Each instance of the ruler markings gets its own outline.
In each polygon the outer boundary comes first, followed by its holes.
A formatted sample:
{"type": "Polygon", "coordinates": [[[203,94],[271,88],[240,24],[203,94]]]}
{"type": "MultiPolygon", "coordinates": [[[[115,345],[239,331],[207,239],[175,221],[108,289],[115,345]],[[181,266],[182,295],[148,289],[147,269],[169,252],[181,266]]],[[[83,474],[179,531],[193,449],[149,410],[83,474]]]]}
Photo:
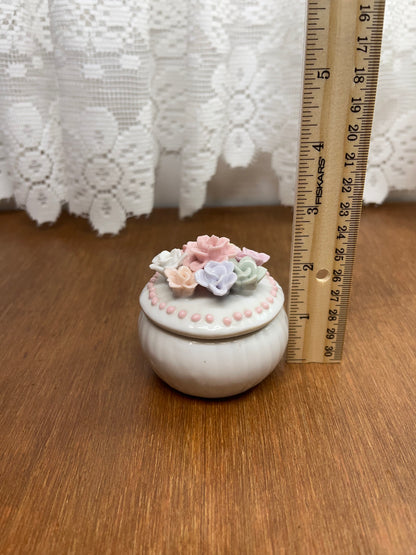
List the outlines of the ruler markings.
{"type": "Polygon", "coordinates": [[[361,215],[362,193],[364,184],[376,90],[385,0],[348,0],[308,0],[306,44],[298,174],[298,187],[294,214],[289,312],[289,327],[288,362],[329,362],[341,360],[347,317],[358,228],[361,215]]]}

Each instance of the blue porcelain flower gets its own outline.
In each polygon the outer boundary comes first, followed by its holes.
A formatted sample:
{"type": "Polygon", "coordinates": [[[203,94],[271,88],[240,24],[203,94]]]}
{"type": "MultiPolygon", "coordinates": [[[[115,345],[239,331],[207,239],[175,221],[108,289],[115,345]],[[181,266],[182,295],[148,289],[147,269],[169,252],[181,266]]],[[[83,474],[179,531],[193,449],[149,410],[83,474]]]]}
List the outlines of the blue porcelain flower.
{"type": "Polygon", "coordinates": [[[205,268],[195,271],[195,279],[199,284],[208,289],[215,295],[220,296],[226,295],[234,284],[237,279],[237,276],[234,272],[234,266],[233,262],[225,261],[222,262],[210,261],[206,263],[205,268]]]}

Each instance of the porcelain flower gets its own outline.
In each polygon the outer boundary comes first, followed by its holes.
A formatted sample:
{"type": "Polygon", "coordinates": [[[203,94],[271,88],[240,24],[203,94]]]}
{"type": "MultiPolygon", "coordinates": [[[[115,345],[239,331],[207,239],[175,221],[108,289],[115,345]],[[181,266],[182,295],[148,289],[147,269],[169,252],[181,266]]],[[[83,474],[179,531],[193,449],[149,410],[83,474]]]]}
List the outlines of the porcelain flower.
{"type": "Polygon", "coordinates": [[[185,257],[182,264],[189,266],[194,271],[204,268],[208,261],[213,261],[219,262],[228,261],[230,257],[234,257],[240,250],[238,247],[231,243],[229,239],[225,237],[220,238],[214,235],[210,236],[204,235],[198,237],[196,241],[189,241],[184,247],[185,257]]]}
{"type": "Polygon", "coordinates": [[[195,280],[194,273],[186,266],[182,266],[177,269],[175,268],[165,268],[165,274],[167,278],[169,286],[172,290],[173,294],[177,297],[191,297],[198,283],[195,280]]]}
{"type": "Polygon", "coordinates": [[[220,262],[210,260],[206,263],[204,268],[196,271],[195,276],[196,281],[201,285],[209,289],[215,296],[223,296],[227,294],[237,279],[237,276],[234,272],[234,266],[233,262],[226,261],[220,262]]]}
{"type": "Polygon", "coordinates": [[[153,258],[150,268],[155,271],[165,274],[165,270],[168,268],[178,268],[184,256],[184,252],[177,248],[175,248],[169,252],[166,249],[153,258]]]}
{"type": "Polygon", "coordinates": [[[246,256],[239,261],[235,260],[233,262],[235,275],[236,273],[237,278],[233,286],[233,290],[240,293],[251,293],[257,286],[257,285],[266,274],[267,270],[261,266],[257,266],[255,260],[250,257],[246,256]]]}
{"type": "Polygon", "coordinates": [[[250,257],[251,258],[255,261],[257,266],[261,266],[267,262],[270,258],[270,256],[265,253],[260,253],[250,249],[243,247],[243,248],[240,252],[235,255],[236,260],[239,261],[246,256],[250,257]]]}

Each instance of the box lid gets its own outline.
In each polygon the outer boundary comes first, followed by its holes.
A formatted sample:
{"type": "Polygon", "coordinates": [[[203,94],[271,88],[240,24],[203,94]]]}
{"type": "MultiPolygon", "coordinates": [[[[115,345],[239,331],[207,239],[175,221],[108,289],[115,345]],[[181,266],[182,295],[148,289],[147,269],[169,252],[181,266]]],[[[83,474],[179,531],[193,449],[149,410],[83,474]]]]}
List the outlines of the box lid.
{"type": "Polygon", "coordinates": [[[197,287],[193,296],[186,298],[175,298],[164,277],[157,272],[147,284],[140,295],[140,303],[143,311],[155,324],[173,333],[193,337],[211,339],[231,337],[249,333],[263,327],[273,320],[282,308],[284,301],[284,294],[279,284],[268,273],[250,295],[238,294],[232,292],[225,297],[216,297],[202,287],[197,287]]]}

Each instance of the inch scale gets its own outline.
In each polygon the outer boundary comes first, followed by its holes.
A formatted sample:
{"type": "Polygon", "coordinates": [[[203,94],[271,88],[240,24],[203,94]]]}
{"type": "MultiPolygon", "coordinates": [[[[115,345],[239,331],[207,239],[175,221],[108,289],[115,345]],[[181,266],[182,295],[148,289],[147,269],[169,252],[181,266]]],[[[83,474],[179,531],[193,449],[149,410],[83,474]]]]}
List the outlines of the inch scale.
{"type": "Polygon", "coordinates": [[[357,235],[361,213],[362,199],[377,84],[385,0],[308,0],[304,78],[297,192],[293,225],[289,309],[289,339],[287,355],[288,362],[337,362],[341,360],[347,316],[357,235]]]}

